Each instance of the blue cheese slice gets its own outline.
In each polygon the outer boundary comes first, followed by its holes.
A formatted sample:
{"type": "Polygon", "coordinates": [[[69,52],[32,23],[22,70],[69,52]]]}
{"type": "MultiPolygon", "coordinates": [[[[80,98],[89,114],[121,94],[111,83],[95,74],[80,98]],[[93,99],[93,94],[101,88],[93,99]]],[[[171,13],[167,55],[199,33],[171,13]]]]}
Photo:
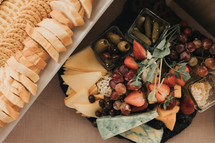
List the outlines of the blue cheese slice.
{"type": "Polygon", "coordinates": [[[114,136],[122,133],[145,123],[157,117],[158,115],[156,109],[145,113],[137,114],[126,116],[119,116],[113,117],[107,116],[100,118],[99,118],[96,120],[98,128],[102,138],[105,139],[106,139],[110,138],[114,136]]]}
{"type": "Polygon", "coordinates": [[[144,124],[142,125],[141,125],[137,127],[120,134],[122,136],[132,141],[139,143],[160,143],[161,140],[163,135],[163,129],[157,130],[145,124],[144,124]]]}

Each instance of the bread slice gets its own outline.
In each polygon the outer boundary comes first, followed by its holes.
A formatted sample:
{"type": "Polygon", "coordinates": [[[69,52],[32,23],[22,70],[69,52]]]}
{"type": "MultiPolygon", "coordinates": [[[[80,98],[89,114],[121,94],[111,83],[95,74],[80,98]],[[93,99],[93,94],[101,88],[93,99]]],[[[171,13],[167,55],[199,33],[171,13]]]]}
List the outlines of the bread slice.
{"type": "Polygon", "coordinates": [[[7,64],[14,70],[26,76],[34,82],[36,83],[39,79],[39,75],[35,73],[35,72],[30,69],[26,67],[22,64],[17,61],[14,57],[15,56],[11,56],[7,61],[7,64]]]}
{"type": "Polygon", "coordinates": [[[40,26],[45,28],[51,32],[60,39],[62,43],[66,46],[70,45],[71,43],[72,45],[72,40],[70,35],[58,24],[57,23],[54,19],[47,19],[49,18],[45,19],[39,23],[37,24],[40,26]]]}
{"type": "Polygon", "coordinates": [[[73,35],[73,31],[67,26],[60,23],[55,20],[55,22],[65,30],[69,35],[71,38],[73,35]]]}
{"type": "Polygon", "coordinates": [[[23,86],[35,96],[37,92],[37,85],[34,83],[28,78],[26,76],[19,73],[14,70],[7,65],[5,65],[5,71],[8,72],[11,77],[22,84],[23,86]]]}
{"type": "Polygon", "coordinates": [[[56,50],[56,51],[60,53],[61,52],[65,52],[67,50],[63,44],[55,35],[45,28],[41,27],[36,27],[36,30],[48,40],[56,50]]]}
{"type": "Polygon", "coordinates": [[[88,18],[89,19],[91,15],[92,9],[92,1],[90,0],[80,0],[81,4],[85,11],[87,19],[88,18]]]}
{"type": "Polygon", "coordinates": [[[82,16],[80,17],[84,17],[85,11],[83,7],[82,7],[79,12],[79,14],[82,16]]]}
{"type": "Polygon", "coordinates": [[[41,69],[38,68],[33,64],[29,61],[23,56],[21,51],[17,51],[15,55],[14,56],[17,61],[21,64],[28,68],[34,72],[39,75],[39,74],[41,70],[41,69]]]}
{"type": "Polygon", "coordinates": [[[4,122],[0,120],[0,127],[4,127],[5,123],[4,122]]]}
{"type": "Polygon", "coordinates": [[[13,121],[15,120],[12,118],[4,112],[5,111],[0,110],[0,119],[2,122],[9,123],[13,121]]]}
{"type": "Polygon", "coordinates": [[[67,3],[60,1],[53,1],[51,2],[50,3],[50,4],[53,10],[58,10],[65,14],[69,20],[70,19],[72,21],[74,26],[80,26],[84,25],[85,21],[84,23],[84,20],[78,12],[73,5],[74,4],[68,5],[67,3]]]}
{"type": "Polygon", "coordinates": [[[30,52],[29,56],[32,52],[36,54],[44,60],[44,61],[50,58],[49,54],[44,50],[43,49],[40,45],[31,38],[29,37],[27,37],[23,42],[23,43],[25,46],[25,47],[22,52],[25,53],[24,51],[27,50],[28,52],[26,53],[30,52]]]}
{"type": "Polygon", "coordinates": [[[26,46],[22,52],[22,54],[26,59],[32,63],[38,68],[42,70],[44,69],[47,64],[43,59],[36,54],[34,52],[31,48],[27,48],[26,46]]]}
{"type": "Polygon", "coordinates": [[[39,32],[29,25],[26,26],[26,31],[29,36],[40,44],[47,52],[56,62],[58,62],[59,56],[59,54],[49,42],[42,36],[39,32]]]}
{"type": "Polygon", "coordinates": [[[65,25],[69,27],[70,29],[73,28],[74,24],[73,26],[72,20],[71,22],[61,11],[57,10],[53,10],[50,14],[53,19],[54,19],[60,23],[65,25]]]}

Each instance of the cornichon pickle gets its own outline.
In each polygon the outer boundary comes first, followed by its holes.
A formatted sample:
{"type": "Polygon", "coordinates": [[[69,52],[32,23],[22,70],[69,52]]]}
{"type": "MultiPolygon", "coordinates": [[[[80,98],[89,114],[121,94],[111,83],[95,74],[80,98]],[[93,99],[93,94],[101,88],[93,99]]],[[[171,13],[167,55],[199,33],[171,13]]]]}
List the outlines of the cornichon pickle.
{"type": "Polygon", "coordinates": [[[153,27],[152,36],[152,40],[153,44],[157,41],[159,34],[159,24],[156,22],[154,22],[153,27]]]}
{"type": "Polygon", "coordinates": [[[151,46],[151,40],[145,35],[138,31],[132,31],[132,32],[134,35],[135,36],[141,40],[148,45],[151,46]]]}
{"type": "Polygon", "coordinates": [[[159,33],[160,33],[165,29],[163,25],[162,24],[159,28],[159,33]]]}
{"type": "Polygon", "coordinates": [[[138,31],[140,30],[136,27],[134,27],[133,29],[134,31],[138,31]]]}
{"type": "Polygon", "coordinates": [[[140,17],[138,20],[137,24],[137,28],[141,31],[143,26],[143,24],[145,21],[145,17],[140,17]]]}
{"type": "Polygon", "coordinates": [[[145,25],[145,33],[148,38],[151,38],[151,21],[149,16],[147,17],[146,18],[145,23],[144,27],[145,25]]]}

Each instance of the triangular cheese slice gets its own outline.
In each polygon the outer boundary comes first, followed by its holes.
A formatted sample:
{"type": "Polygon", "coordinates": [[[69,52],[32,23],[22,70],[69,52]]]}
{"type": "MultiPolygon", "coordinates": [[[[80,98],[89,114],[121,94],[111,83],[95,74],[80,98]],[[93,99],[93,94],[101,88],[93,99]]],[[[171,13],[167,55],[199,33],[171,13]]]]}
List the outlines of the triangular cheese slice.
{"type": "Polygon", "coordinates": [[[69,68],[75,70],[83,71],[88,72],[94,72],[98,71],[102,72],[103,75],[107,73],[107,70],[100,64],[95,55],[93,51],[89,45],[88,47],[76,54],[70,57],[64,65],[64,67],[69,68]]]}
{"type": "Polygon", "coordinates": [[[170,110],[166,110],[162,109],[158,106],[157,107],[157,111],[160,117],[166,117],[171,114],[173,113],[177,113],[179,111],[180,107],[179,106],[175,106],[174,108],[170,110]]]}
{"type": "Polygon", "coordinates": [[[74,75],[83,73],[87,73],[83,71],[73,70],[69,69],[64,71],[64,75],[74,75]]]}
{"type": "Polygon", "coordinates": [[[97,116],[95,114],[96,111],[101,109],[101,107],[99,105],[99,100],[95,101],[97,102],[91,103],[74,103],[74,105],[77,111],[78,111],[88,117],[93,117],[97,118],[97,116]]]}
{"type": "Polygon", "coordinates": [[[69,86],[66,92],[66,95],[73,96],[76,92],[70,87],[69,86]]]}
{"type": "Polygon", "coordinates": [[[176,121],[176,113],[173,113],[165,117],[161,117],[159,116],[155,119],[162,121],[168,129],[172,131],[174,128],[176,121]]]}
{"type": "Polygon", "coordinates": [[[113,117],[107,116],[99,118],[96,120],[98,128],[102,138],[105,139],[107,139],[119,134],[120,134],[131,129],[139,126],[153,119],[158,116],[158,114],[156,110],[153,110],[151,111],[139,114],[137,114],[126,116],[121,116],[121,115],[113,117]]]}
{"type": "Polygon", "coordinates": [[[100,79],[102,75],[101,76],[101,72],[89,72],[91,73],[86,73],[75,75],[62,75],[62,77],[65,83],[71,87],[76,92],[77,92],[83,88],[86,88],[88,90],[100,79]]]}
{"type": "Polygon", "coordinates": [[[67,99],[66,97],[64,101],[66,106],[71,108],[75,108],[73,104],[74,102],[83,103],[90,103],[88,99],[89,94],[87,89],[84,88],[82,89],[74,95],[73,96],[69,96],[67,99]]]}

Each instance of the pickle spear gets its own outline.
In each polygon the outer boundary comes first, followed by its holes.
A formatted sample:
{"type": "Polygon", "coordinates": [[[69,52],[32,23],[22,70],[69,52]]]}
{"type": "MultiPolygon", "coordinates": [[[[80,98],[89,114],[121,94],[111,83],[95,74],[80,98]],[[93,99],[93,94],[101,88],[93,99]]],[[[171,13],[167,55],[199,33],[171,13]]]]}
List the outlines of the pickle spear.
{"type": "Polygon", "coordinates": [[[156,22],[154,22],[153,26],[152,37],[152,41],[154,45],[157,40],[159,35],[159,24],[156,22]]]}
{"type": "Polygon", "coordinates": [[[145,33],[148,38],[151,38],[151,21],[149,16],[147,17],[146,18],[145,23],[144,27],[145,25],[145,33]]]}
{"type": "Polygon", "coordinates": [[[145,21],[145,17],[140,17],[138,20],[137,24],[137,28],[141,31],[142,31],[143,24],[145,21]]]}
{"type": "Polygon", "coordinates": [[[151,44],[152,44],[150,39],[145,35],[138,31],[133,30],[132,32],[134,36],[135,36],[141,40],[148,45],[151,46],[151,44]]]}

